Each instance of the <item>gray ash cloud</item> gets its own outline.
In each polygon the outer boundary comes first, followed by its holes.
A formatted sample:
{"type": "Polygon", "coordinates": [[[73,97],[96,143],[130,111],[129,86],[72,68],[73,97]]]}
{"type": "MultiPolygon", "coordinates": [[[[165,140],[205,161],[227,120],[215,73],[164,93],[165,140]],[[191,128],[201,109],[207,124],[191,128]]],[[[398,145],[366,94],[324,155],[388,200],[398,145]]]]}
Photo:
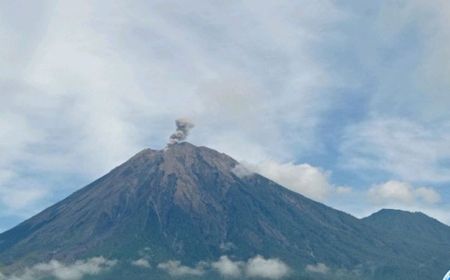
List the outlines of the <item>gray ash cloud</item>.
{"type": "Polygon", "coordinates": [[[182,141],[186,140],[187,136],[189,135],[189,131],[194,127],[194,125],[190,120],[186,119],[182,118],[184,119],[178,119],[175,121],[176,127],[176,131],[171,135],[169,140],[169,144],[175,144],[182,141]]]}

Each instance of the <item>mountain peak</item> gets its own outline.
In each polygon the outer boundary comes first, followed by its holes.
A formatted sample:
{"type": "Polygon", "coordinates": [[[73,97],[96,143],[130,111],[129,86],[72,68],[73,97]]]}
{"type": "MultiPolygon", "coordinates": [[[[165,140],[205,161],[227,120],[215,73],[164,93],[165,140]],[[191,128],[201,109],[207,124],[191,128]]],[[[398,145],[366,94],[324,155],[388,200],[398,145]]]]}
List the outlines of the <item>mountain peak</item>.
{"type": "Polygon", "coordinates": [[[398,209],[383,208],[376,212],[371,215],[403,215],[401,214],[410,215],[425,215],[421,212],[414,212],[398,209]]]}
{"type": "Polygon", "coordinates": [[[443,240],[443,242],[450,242],[450,237],[449,233],[450,227],[427,215],[421,212],[412,212],[401,210],[387,209],[383,209],[363,219],[365,223],[376,227],[382,229],[390,234],[396,234],[402,238],[406,238],[410,235],[411,238],[418,239],[422,238],[424,240],[429,239],[431,235],[435,240],[443,240]]]}
{"type": "Polygon", "coordinates": [[[167,173],[174,173],[182,176],[188,176],[192,178],[204,176],[208,176],[208,173],[214,172],[227,175],[230,175],[233,168],[237,163],[237,161],[225,154],[217,152],[218,151],[202,146],[196,146],[188,142],[183,142],[179,143],[171,144],[161,151],[161,168],[167,173]]]}
{"type": "Polygon", "coordinates": [[[412,219],[419,220],[421,219],[434,220],[436,219],[432,218],[421,212],[416,211],[414,212],[397,209],[388,209],[384,208],[376,212],[365,218],[363,219],[384,219],[382,220],[391,219],[412,219]]]}
{"type": "Polygon", "coordinates": [[[172,173],[187,172],[192,169],[197,169],[201,167],[207,168],[210,172],[210,167],[224,173],[230,173],[232,169],[238,162],[224,153],[220,153],[215,150],[202,146],[197,146],[187,142],[181,142],[179,143],[169,144],[167,147],[161,150],[156,150],[148,148],[139,152],[118,168],[130,167],[131,168],[148,168],[151,166],[158,166],[160,170],[168,174],[172,173]]]}
{"type": "Polygon", "coordinates": [[[202,148],[204,147],[199,147],[188,142],[180,142],[178,143],[168,144],[164,149],[158,150],[153,149],[149,148],[146,148],[142,150],[133,156],[130,160],[132,160],[138,158],[147,157],[151,157],[157,154],[163,155],[163,154],[167,153],[174,154],[172,153],[183,154],[193,153],[197,150],[202,148]]]}
{"type": "Polygon", "coordinates": [[[185,141],[181,142],[172,143],[168,144],[165,150],[175,149],[178,150],[192,150],[198,148],[200,148],[199,147],[189,142],[185,141]]]}

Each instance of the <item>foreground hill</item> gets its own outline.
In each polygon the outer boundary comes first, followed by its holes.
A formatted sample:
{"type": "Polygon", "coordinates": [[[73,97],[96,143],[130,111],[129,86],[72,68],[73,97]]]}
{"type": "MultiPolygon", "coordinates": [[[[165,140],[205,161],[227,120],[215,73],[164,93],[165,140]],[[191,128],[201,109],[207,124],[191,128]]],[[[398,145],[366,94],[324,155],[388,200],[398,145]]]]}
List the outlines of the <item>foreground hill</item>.
{"type": "Polygon", "coordinates": [[[450,228],[424,215],[384,211],[362,220],[314,201],[291,191],[257,174],[238,176],[234,169],[238,164],[233,158],[204,147],[198,147],[188,143],[180,143],[163,150],[145,149],[108,174],[30,219],[0,235],[0,263],[5,275],[39,263],[45,263],[55,259],[67,263],[96,256],[117,260],[117,265],[103,275],[96,275],[94,279],[141,279],[150,275],[155,279],[168,279],[167,261],[181,262],[188,273],[177,275],[187,279],[189,274],[193,278],[217,279],[217,272],[200,267],[226,256],[241,267],[243,262],[259,255],[281,262],[289,267],[289,272],[272,278],[317,279],[440,279],[450,263],[450,228]],[[145,258],[140,265],[132,265],[133,261],[145,258]]]}

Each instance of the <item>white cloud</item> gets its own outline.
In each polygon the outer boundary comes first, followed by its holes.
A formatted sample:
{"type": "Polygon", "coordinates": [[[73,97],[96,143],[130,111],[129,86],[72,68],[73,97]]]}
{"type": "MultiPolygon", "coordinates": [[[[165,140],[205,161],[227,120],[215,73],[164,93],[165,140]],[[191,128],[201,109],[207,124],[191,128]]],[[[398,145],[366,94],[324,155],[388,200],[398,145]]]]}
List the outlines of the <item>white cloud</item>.
{"type": "Polygon", "coordinates": [[[441,196],[437,191],[430,187],[420,187],[415,189],[415,193],[416,197],[420,199],[426,203],[431,204],[435,204],[441,201],[441,196]]]}
{"type": "Polygon", "coordinates": [[[236,175],[241,177],[250,176],[253,172],[264,176],[291,190],[316,200],[323,201],[330,195],[334,193],[345,194],[351,192],[351,188],[347,187],[334,187],[329,181],[329,173],[311,165],[307,164],[281,163],[273,161],[265,161],[257,164],[243,163],[236,166],[233,171],[236,175]]]}
{"type": "Polygon", "coordinates": [[[310,272],[324,274],[328,273],[330,269],[329,268],[328,266],[323,263],[319,263],[312,265],[313,264],[308,264],[305,269],[310,272]]]}
{"type": "Polygon", "coordinates": [[[254,277],[258,277],[272,279],[279,279],[284,277],[288,275],[290,271],[289,267],[284,263],[278,259],[266,259],[261,256],[256,256],[248,261],[245,270],[247,276],[254,277]]]}
{"type": "Polygon", "coordinates": [[[180,261],[172,260],[166,261],[168,262],[158,264],[158,268],[165,271],[171,275],[172,276],[178,277],[187,276],[200,276],[204,274],[205,272],[204,265],[200,264],[199,264],[195,267],[191,267],[183,265],[182,265],[180,261]]]}
{"type": "Polygon", "coordinates": [[[245,263],[241,262],[238,262],[230,260],[228,256],[221,256],[219,260],[211,263],[212,268],[218,271],[222,276],[229,277],[240,277],[242,273],[242,268],[244,267],[245,263]]]}
{"type": "Polygon", "coordinates": [[[102,257],[95,257],[90,259],[76,261],[75,263],[66,265],[56,260],[53,260],[47,263],[40,263],[30,268],[26,268],[21,274],[17,274],[10,276],[0,275],[0,280],[31,280],[48,279],[49,277],[53,277],[58,280],[79,280],[88,275],[97,275],[110,269],[118,263],[114,260],[109,260],[102,257]]]}
{"type": "Polygon", "coordinates": [[[140,258],[140,259],[135,260],[130,263],[133,265],[139,267],[146,268],[150,268],[151,266],[148,260],[144,258],[140,258]]]}
{"type": "Polygon", "coordinates": [[[369,197],[372,202],[379,205],[391,205],[393,204],[410,206],[419,204],[423,203],[428,204],[434,204],[438,203],[441,199],[440,195],[433,188],[425,187],[415,187],[405,182],[395,181],[389,181],[382,184],[371,187],[368,192],[369,197]]]}
{"type": "Polygon", "coordinates": [[[232,172],[232,173],[241,178],[254,175],[256,171],[257,167],[257,166],[246,162],[242,162],[233,167],[232,172]]]}
{"type": "Polygon", "coordinates": [[[290,268],[282,261],[276,258],[269,258],[267,259],[259,255],[247,260],[246,262],[242,261],[233,261],[227,256],[221,256],[216,262],[208,262],[204,261],[200,262],[194,267],[182,265],[180,261],[176,261],[172,260],[167,262],[158,264],[158,267],[173,276],[179,277],[186,276],[199,276],[207,273],[211,269],[226,278],[240,278],[241,276],[272,279],[280,279],[290,274],[290,268]]]}

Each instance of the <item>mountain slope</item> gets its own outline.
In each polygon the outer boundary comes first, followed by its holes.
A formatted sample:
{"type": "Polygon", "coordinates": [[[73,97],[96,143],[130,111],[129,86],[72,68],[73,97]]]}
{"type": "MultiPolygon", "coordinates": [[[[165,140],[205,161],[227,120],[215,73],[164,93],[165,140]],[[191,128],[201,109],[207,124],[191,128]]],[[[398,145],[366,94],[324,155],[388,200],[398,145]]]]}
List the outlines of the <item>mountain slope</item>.
{"type": "MultiPolygon", "coordinates": [[[[146,149],[98,180],[14,228],[0,235],[0,262],[9,272],[31,264],[56,259],[68,262],[99,255],[120,260],[129,260],[135,257],[144,249],[154,264],[174,259],[190,265],[207,260],[215,260],[225,254],[241,260],[259,255],[280,258],[298,273],[303,275],[305,266],[309,264],[324,263],[332,269],[354,275],[364,274],[364,279],[419,279],[421,272],[415,277],[414,271],[424,258],[420,255],[412,260],[403,247],[395,248],[396,240],[378,226],[374,219],[359,220],[345,213],[333,209],[290,191],[260,175],[237,176],[233,171],[238,163],[226,155],[204,147],[197,147],[187,143],[180,143],[163,150],[146,149]],[[402,270],[407,269],[408,273],[398,274],[393,278],[385,275],[393,263],[402,270]]],[[[123,269],[107,279],[127,275],[127,279],[143,279],[123,269]]],[[[441,256],[450,259],[450,254],[441,251],[441,256]]],[[[426,265],[424,271],[429,272],[433,269],[426,265]]],[[[442,267],[446,261],[438,260],[442,267]]]]}

